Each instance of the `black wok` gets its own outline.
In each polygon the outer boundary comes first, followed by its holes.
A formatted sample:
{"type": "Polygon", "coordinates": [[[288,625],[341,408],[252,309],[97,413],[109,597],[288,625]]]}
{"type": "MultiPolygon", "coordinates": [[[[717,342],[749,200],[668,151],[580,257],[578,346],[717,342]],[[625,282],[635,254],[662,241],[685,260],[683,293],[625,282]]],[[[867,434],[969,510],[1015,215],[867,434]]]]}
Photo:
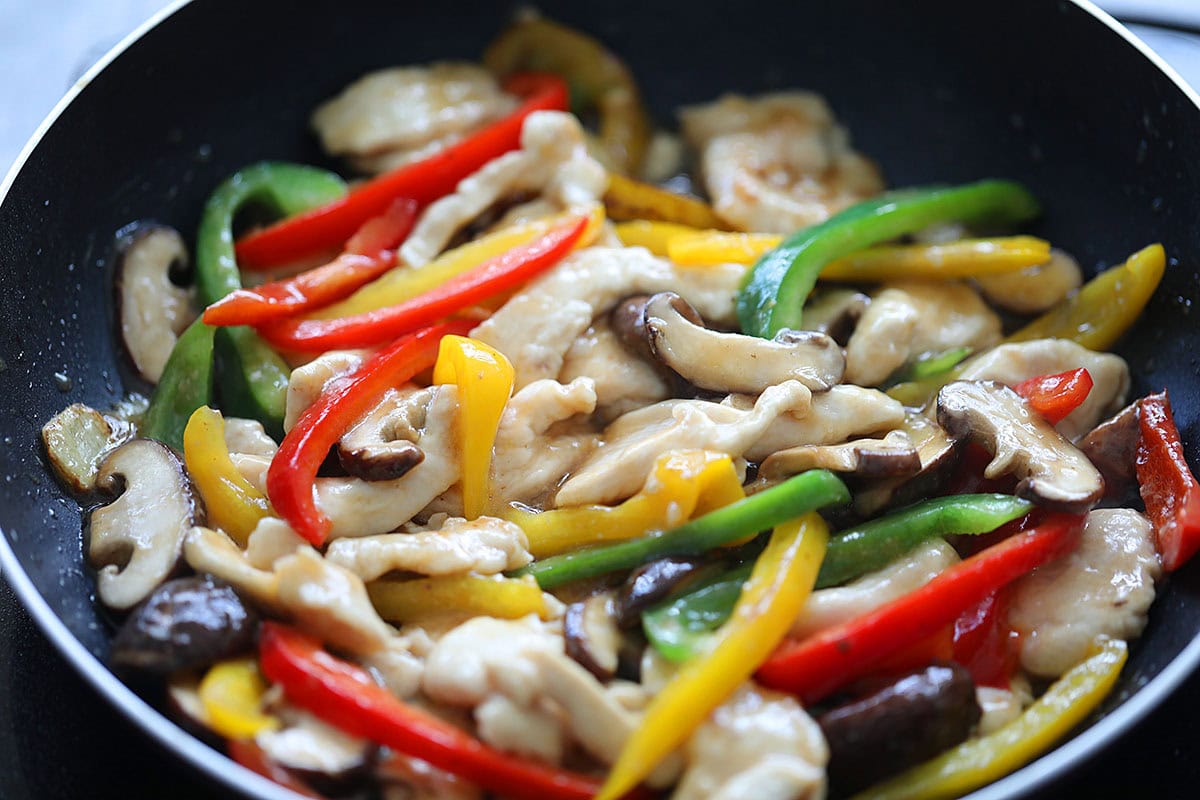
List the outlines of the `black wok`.
{"type": "MultiPolygon", "coordinates": [[[[46,472],[37,433],[43,421],[71,401],[105,407],[143,386],[130,376],[113,331],[110,273],[114,232],[133,220],[153,218],[190,232],[210,189],[233,169],[264,157],[323,163],[305,123],[312,106],[370,68],[449,57],[476,57],[513,10],[509,3],[421,3],[198,0],[170,14],[104,67],[61,109],[0,191],[0,521],[0,567],[33,616],[65,658],[120,710],[190,764],[256,798],[292,796],[236,767],[171,724],[103,669],[111,627],[97,609],[81,550],[79,509],[46,472]]],[[[1072,252],[1093,271],[1156,239],[1166,244],[1172,265],[1147,314],[1117,349],[1135,369],[1135,394],[1169,385],[1185,442],[1200,443],[1200,335],[1189,317],[1200,279],[1200,100],[1096,12],[1062,0],[980,4],[935,0],[914,4],[856,0],[832,4],[738,4],[737,10],[684,2],[609,2],[542,6],[548,13],[599,35],[626,57],[663,122],[679,104],[709,99],[722,91],[806,87],[826,94],[862,149],[878,160],[892,186],[999,176],[1024,180],[1044,202],[1047,213],[1035,231],[1072,252]]],[[[1113,740],[1169,694],[1200,661],[1200,565],[1193,564],[1167,581],[1115,695],[1087,728],[1058,750],[976,795],[1005,798],[1025,794],[1113,740]]]]}

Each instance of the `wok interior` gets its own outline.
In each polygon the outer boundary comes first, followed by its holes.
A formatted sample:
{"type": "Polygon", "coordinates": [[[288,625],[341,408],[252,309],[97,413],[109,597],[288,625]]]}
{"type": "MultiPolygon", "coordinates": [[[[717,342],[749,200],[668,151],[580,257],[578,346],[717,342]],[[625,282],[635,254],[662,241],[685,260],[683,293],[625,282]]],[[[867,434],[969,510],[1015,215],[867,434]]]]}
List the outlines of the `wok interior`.
{"type": "MultiPolygon", "coordinates": [[[[659,121],[670,124],[675,107],[733,91],[809,88],[824,94],[852,133],[856,147],[878,161],[890,186],[1004,177],[1025,181],[1047,208],[1034,232],[1073,253],[1090,274],[1153,241],[1164,242],[1171,262],[1162,285],[1137,327],[1117,349],[1134,370],[1133,396],[1168,385],[1184,442],[1200,442],[1200,337],[1189,315],[1200,276],[1200,109],[1152,63],[1098,20],[1071,4],[1037,0],[980,6],[949,0],[929,0],[919,6],[861,0],[836,4],[746,4],[735,10],[685,2],[614,2],[539,5],[545,13],[600,36],[627,59],[659,121]]],[[[306,124],[311,107],[370,68],[456,57],[475,58],[514,10],[506,4],[341,2],[295,5],[281,1],[207,0],[184,7],[141,39],[92,81],[42,138],[0,206],[0,398],[1,528],[24,569],[66,627],[96,656],[105,657],[110,633],[93,600],[93,580],[82,563],[79,510],[46,471],[37,434],[42,423],[69,401],[109,407],[130,390],[144,390],[125,363],[114,331],[110,273],[115,231],[135,220],[152,218],[192,233],[212,186],[239,167],[264,158],[324,163],[306,124]]],[[[1113,698],[1121,698],[1160,672],[1200,630],[1200,570],[1194,565],[1167,580],[1113,698]]]]}

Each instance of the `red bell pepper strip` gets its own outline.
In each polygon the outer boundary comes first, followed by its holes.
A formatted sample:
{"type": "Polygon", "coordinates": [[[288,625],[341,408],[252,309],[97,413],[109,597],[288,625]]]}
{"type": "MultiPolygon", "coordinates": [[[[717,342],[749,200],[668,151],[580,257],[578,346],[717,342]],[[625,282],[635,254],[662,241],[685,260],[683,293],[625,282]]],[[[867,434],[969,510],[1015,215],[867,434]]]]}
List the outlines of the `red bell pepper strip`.
{"type": "Polygon", "coordinates": [[[319,208],[288,218],[269,227],[246,235],[236,245],[237,262],[244,268],[264,268],[296,261],[340,247],[365,221],[384,212],[396,198],[410,198],[424,206],[453,191],[459,182],[495,158],[519,147],[523,122],[530,114],[539,110],[568,110],[568,90],[564,81],[557,76],[539,73],[513,75],[505,84],[506,90],[524,97],[524,102],[508,116],[421,161],[400,166],[357,187],[344,197],[319,208]]]}
{"type": "Polygon", "coordinates": [[[1058,374],[1038,376],[1022,382],[1012,388],[1024,398],[1032,409],[1040,414],[1051,424],[1056,424],[1067,416],[1085,401],[1093,385],[1093,380],[1089,372],[1084,367],[1058,374]]]}
{"type": "Polygon", "coordinates": [[[1200,488],[1188,465],[1174,420],[1168,395],[1165,391],[1140,400],[1139,421],[1141,434],[1136,457],[1136,472],[1147,514],[1155,526],[1157,545],[1164,570],[1170,572],[1178,568],[1200,549],[1200,488]]]}
{"type": "Polygon", "coordinates": [[[325,390],[303,414],[284,438],[268,469],[267,494],[276,512],[301,536],[316,546],[323,545],[331,523],[317,506],[315,500],[315,482],[318,470],[335,442],[381,398],[386,391],[434,365],[441,337],[450,334],[464,334],[477,323],[463,320],[449,322],[426,328],[399,340],[375,354],[353,375],[325,390]]]}
{"type": "Polygon", "coordinates": [[[583,216],[555,228],[535,241],[514,248],[449,280],[437,287],[400,304],[337,319],[289,319],[259,327],[259,333],[264,339],[280,349],[309,352],[374,346],[444,318],[467,307],[517,287],[556,264],[572,249],[587,227],[588,219],[583,216]]]}
{"type": "Polygon", "coordinates": [[[297,314],[302,311],[327,305],[348,295],[393,267],[397,261],[392,248],[399,246],[409,234],[415,221],[417,206],[414,200],[402,199],[394,202],[386,213],[365,223],[347,244],[347,251],[329,263],[289,278],[254,287],[235,290],[208,307],[203,314],[203,322],[215,326],[255,325],[297,314]]]}
{"type": "Polygon", "coordinates": [[[282,766],[271,760],[253,740],[233,740],[227,741],[227,750],[229,757],[242,766],[304,797],[324,800],[323,796],[317,793],[282,766]]]}
{"type": "Polygon", "coordinates": [[[910,643],[929,636],[993,592],[1036,567],[1064,555],[1076,546],[1084,517],[1054,513],[1036,529],[1016,535],[953,566],[922,587],[863,616],[825,630],[803,640],[783,643],[757,673],[759,681],[769,687],[798,694],[805,704],[812,704],[852,681],[873,672],[882,660],[910,643]]]}
{"type": "Polygon", "coordinates": [[[953,660],[963,665],[970,673],[976,685],[1008,689],[1017,665],[1019,650],[1019,635],[1006,623],[1010,591],[1005,587],[991,594],[959,616],[954,624],[953,643],[953,660]]]}
{"type": "Polygon", "coordinates": [[[490,748],[461,729],[421,709],[405,703],[376,684],[364,669],[335,657],[322,649],[318,641],[280,623],[266,622],[260,635],[261,668],[268,679],[282,686],[289,700],[349,734],[372,740],[462,778],[494,794],[517,800],[580,800],[593,797],[601,783],[595,778],[548,766],[490,748]]]}

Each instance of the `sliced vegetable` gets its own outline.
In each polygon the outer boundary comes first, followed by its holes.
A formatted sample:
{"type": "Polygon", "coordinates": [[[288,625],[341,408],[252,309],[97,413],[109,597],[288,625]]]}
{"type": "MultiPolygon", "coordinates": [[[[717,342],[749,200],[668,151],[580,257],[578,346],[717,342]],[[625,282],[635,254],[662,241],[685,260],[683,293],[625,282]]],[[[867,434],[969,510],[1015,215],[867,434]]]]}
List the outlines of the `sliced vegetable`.
{"type": "Polygon", "coordinates": [[[204,502],[209,525],[223,530],[244,548],[251,533],[262,518],[273,515],[269,502],[238,470],[231,460],[224,438],[224,420],[220,412],[204,406],[194,412],[184,432],[183,452],[188,472],[204,502]]]}
{"type": "Polygon", "coordinates": [[[642,491],[617,506],[591,506],[560,508],[536,513],[512,507],[503,515],[523,528],[529,540],[529,551],[537,558],[555,555],[580,547],[606,542],[626,540],[683,523],[697,511],[712,510],[742,499],[745,495],[732,461],[727,455],[700,451],[674,451],[662,455],[656,460],[646,485],[642,491]]]}
{"type": "Polygon", "coordinates": [[[738,316],[744,333],[770,338],[784,328],[799,329],[804,301],[811,292],[817,277],[831,260],[940,222],[957,221],[966,223],[1009,224],[1025,221],[1037,215],[1040,206],[1023,186],[1009,181],[987,180],[962,186],[913,189],[890,192],[848,208],[820,224],[797,232],[759,260],[747,276],[737,296],[738,316]]]}
{"type": "Polygon", "coordinates": [[[537,110],[567,110],[567,87],[561,80],[551,75],[522,74],[513,76],[504,88],[525,98],[524,102],[508,116],[421,161],[404,165],[357,187],[346,196],[243,237],[237,244],[237,258],[245,268],[263,268],[299,261],[340,247],[368,220],[381,214],[398,198],[412,199],[424,206],[451,192],[460,181],[496,157],[519,147],[521,130],[527,116],[537,110]]]}
{"type": "Polygon", "coordinates": [[[552,230],[532,243],[514,248],[406,302],[349,317],[327,320],[286,320],[260,329],[266,339],[282,349],[309,351],[375,346],[440,320],[471,305],[517,287],[558,263],[574,247],[588,225],[587,218],[575,218],[552,230]]]}
{"type": "Polygon", "coordinates": [[[324,797],[298,779],[288,770],[270,759],[259,746],[252,741],[235,739],[227,741],[226,746],[229,757],[240,765],[304,797],[324,800],[324,797]]]}
{"type": "Polygon", "coordinates": [[[961,615],[954,623],[953,642],[953,660],[967,668],[976,685],[1008,689],[1019,660],[1019,635],[1006,623],[1010,589],[1006,587],[993,593],[961,615]]]}
{"type": "Polygon", "coordinates": [[[902,370],[899,375],[893,376],[892,380],[899,382],[922,380],[946,374],[971,354],[972,350],[968,347],[959,347],[937,354],[922,358],[902,370]]]}
{"type": "Polygon", "coordinates": [[[610,173],[608,188],[604,196],[604,202],[610,217],[617,220],[648,220],[680,226],[679,233],[695,233],[695,229],[714,228],[723,229],[729,227],[706,202],[619,175],[610,173]]]}
{"type": "Polygon", "coordinates": [[[273,621],[264,625],[260,639],[260,653],[263,672],[272,682],[280,684],[291,701],[351,735],[367,738],[463,778],[485,790],[520,800],[582,800],[593,797],[599,785],[595,779],[544,765],[492,749],[449,722],[403,702],[375,683],[365,670],[326,653],[315,639],[273,621]]]}
{"type": "Polygon", "coordinates": [[[484,514],[490,504],[490,477],[495,439],[501,417],[513,388],[515,375],[513,366],[503,354],[482,342],[457,335],[447,335],[442,338],[433,374],[434,384],[454,383],[458,389],[459,421],[459,438],[461,453],[461,484],[465,518],[475,519],[484,514]]]}
{"type": "Polygon", "coordinates": [[[642,617],[644,631],[648,640],[661,655],[675,663],[683,663],[711,647],[713,633],[729,619],[751,572],[753,564],[745,564],[703,581],[691,591],[673,600],[645,612],[642,617]]]}
{"type": "Polygon", "coordinates": [[[1127,646],[1122,640],[1105,640],[1097,645],[1096,652],[1064,675],[1015,720],[989,735],[969,740],[933,759],[855,796],[852,800],[927,800],[960,797],[1009,773],[1029,762],[1051,747],[1087,717],[1112,690],[1127,656],[1127,646]]]}
{"type": "Polygon", "coordinates": [[[716,510],[660,535],[586,548],[541,560],[519,570],[516,574],[532,574],[544,589],[633,567],[662,556],[696,554],[742,539],[816,509],[849,502],[849,493],[842,481],[826,470],[811,470],[761,492],[716,510]]]}
{"type": "Polygon", "coordinates": [[[279,729],[280,721],[262,711],[263,700],[267,687],[254,658],[244,658],[218,663],[209,669],[199,684],[199,697],[204,708],[208,724],[219,734],[228,739],[250,739],[262,731],[279,729]]]}
{"type": "Polygon", "coordinates": [[[1032,569],[1070,552],[1077,544],[1084,517],[1055,514],[1033,530],[1016,535],[953,566],[922,587],[867,614],[804,639],[783,644],[756,674],[760,682],[769,687],[798,694],[804,703],[812,704],[853,680],[869,674],[882,659],[913,641],[930,635],[993,592],[1032,569]]]}
{"type": "Polygon", "coordinates": [[[1070,414],[1084,402],[1093,385],[1093,379],[1086,369],[1081,368],[1059,374],[1040,376],[1029,379],[1013,387],[1016,392],[1025,398],[1031,409],[1037,412],[1051,424],[1056,424],[1070,414]]]}
{"type": "Polygon", "coordinates": [[[139,431],[142,436],[158,440],[180,451],[184,449],[183,436],[188,420],[197,409],[213,403],[213,354],[215,329],[197,320],[185,330],[172,350],[159,382],[156,386],[139,431]]]}
{"type": "Polygon", "coordinates": [[[640,219],[614,223],[614,231],[624,246],[631,247],[639,246],[647,248],[654,255],[665,257],[669,255],[669,243],[678,235],[698,233],[695,229],[685,225],[669,222],[640,219]]]}
{"type": "Polygon", "coordinates": [[[808,513],[800,519],[777,526],[757,561],[729,622],[723,627],[712,651],[687,663],[652,700],[635,732],[628,738],[602,789],[597,793],[597,800],[613,800],[638,784],[664,758],[685,741],[707,716],[745,682],[785,635],[809,596],[828,541],[828,529],[818,513],[808,513]]]}
{"type": "Polygon", "coordinates": [[[1164,570],[1169,572],[1179,568],[1200,549],[1200,488],[1188,465],[1174,420],[1169,398],[1165,392],[1141,399],[1139,410],[1140,439],[1137,452],[1136,469],[1140,491],[1147,513],[1155,527],[1157,544],[1164,570]]]}
{"type": "Polygon", "coordinates": [[[351,377],[334,385],[309,406],[283,440],[270,465],[267,476],[268,495],[277,512],[300,535],[315,545],[323,544],[331,523],[318,508],[315,501],[315,481],[318,470],[335,442],[376,403],[385,392],[433,366],[440,340],[444,335],[465,333],[473,323],[460,321],[436,325],[402,338],[375,354],[351,377]]]}
{"type": "Polygon", "coordinates": [[[467,574],[469,575],[451,575],[398,581],[380,580],[370,583],[367,588],[372,603],[382,618],[394,622],[404,622],[428,618],[431,614],[450,613],[489,616],[508,619],[515,619],[534,613],[546,618],[548,612],[542,591],[534,581],[467,574]]]}

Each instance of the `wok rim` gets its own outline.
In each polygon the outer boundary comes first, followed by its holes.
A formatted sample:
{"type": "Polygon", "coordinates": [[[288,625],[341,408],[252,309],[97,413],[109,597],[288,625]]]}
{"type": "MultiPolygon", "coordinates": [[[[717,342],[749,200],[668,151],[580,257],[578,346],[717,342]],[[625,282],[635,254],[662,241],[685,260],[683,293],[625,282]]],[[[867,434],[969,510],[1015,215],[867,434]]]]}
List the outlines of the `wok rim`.
{"type": "MultiPolygon", "coordinates": [[[[23,568],[0,525],[0,571],[31,618],[56,650],[89,685],[160,747],[176,755],[217,784],[259,800],[293,800],[301,796],[248,769],[182,729],[158,709],[142,699],[81,643],[54,611],[23,568]]],[[[1200,636],[1195,637],[1156,675],[1090,727],[1009,774],[966,796],[967,800],[1014,800],[1078,769],[1101,750],[1116,741],[1167,699],[1200,664],[1200,636]]],[[[95,78],[151,30],[196,0],[172,0],[111,48],[74,83],[40,123],[9,168],[0,186],[1,205],[29,158],[58,119],[95,78]]],[[[1072,4],[1101,23],[1150,62],[1200,111],[1200,94],[1184,80],[1176,70],[1130,30],[1090,0],[1068,0],[1072,4]]]]}

